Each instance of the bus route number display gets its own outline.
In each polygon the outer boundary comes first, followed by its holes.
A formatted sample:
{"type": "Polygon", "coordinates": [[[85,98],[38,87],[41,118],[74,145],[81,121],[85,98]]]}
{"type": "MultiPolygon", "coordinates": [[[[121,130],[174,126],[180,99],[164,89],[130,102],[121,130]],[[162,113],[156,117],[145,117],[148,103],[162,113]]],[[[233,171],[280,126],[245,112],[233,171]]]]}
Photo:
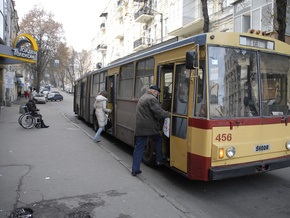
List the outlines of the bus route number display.
{"type": "Polygon", "coordinates": [[[215,139],[215,140],[220,142],[221,141],[231,141],[232,139],[232,134],[218,134],[215,139]]]}
{"type": "Polygon", "coordinates": [[[240,45],[247,46],[249,46],[259,48],[274,50],[274,42],[273,42],[269,40],[265,40],[248,37],[242,36],[240,38],[240,45]]]}

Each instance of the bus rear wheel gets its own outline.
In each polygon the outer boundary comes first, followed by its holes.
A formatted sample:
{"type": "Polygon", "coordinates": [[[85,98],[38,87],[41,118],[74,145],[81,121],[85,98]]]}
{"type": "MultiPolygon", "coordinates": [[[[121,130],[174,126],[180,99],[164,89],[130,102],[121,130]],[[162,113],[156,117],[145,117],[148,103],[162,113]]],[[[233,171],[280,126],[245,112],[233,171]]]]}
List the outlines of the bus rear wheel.
{"type": "Polygon", "coordinates": [[[155,158],[154,141],[150,138],[148,136],[147,140],[147,144],[146,142],[144,149],[143,157],[142,159],[144,163],[148,166],[153,167],[155,164],[155,158]]]}

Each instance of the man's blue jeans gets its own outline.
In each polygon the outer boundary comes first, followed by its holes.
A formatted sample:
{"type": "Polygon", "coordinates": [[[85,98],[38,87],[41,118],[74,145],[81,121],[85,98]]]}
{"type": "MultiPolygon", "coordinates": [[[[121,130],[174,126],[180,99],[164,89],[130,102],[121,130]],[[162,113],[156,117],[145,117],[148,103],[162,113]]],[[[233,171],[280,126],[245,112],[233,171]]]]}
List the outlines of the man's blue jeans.
{"type": "Polygon", "coordinates": [[[143,154],[145,145],[147,143],[147,139],[148,137],[152,138],[155,143],[155,148],[156,162],[157,164],[161,164],[163,162],[162,145],[162,139],[159,133],[155,135],[149,136],[135,136],[135,145],[133,155],[133,157],[132,172],[135,173],[140,171],[140,166],[142,159],[143,154]]]}

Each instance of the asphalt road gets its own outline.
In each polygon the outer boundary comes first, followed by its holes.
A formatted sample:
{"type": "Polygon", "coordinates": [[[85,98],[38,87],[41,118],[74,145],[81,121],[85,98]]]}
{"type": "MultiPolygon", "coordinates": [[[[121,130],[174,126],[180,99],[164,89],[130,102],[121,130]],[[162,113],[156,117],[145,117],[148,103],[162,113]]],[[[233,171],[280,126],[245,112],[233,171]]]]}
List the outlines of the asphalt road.
{"type": "Polygon", "coordinates": [[[61,91],[64,96],[64,102],[49,102],[44,105],[38,105],[43,112],[45,123],[50,125],[49,129],[41,129],[23,130],[16,121],[11,122],[5,110],[0,116],[0,217],[20,207],[28,207],[33,209],[35,217],[84,217],[87,213],[94,217],[118,217],[123,218],[138,217],[203,217],[208,218],[231,217],[246,217],[265,218],[269,217],[286,218],[290,217],[290,168],[253,176],[210,182],[192,181],[187,179],[166,167],[150,168],[142,164],[142,174],[135,178],[130,175],[133,148],[106,134],[102,134],[99,146],[92,142],[91,138],[95,133],[92,128],[76,117],[72,110],[73,96],[61,91]]]}
{"type": "MultiPolygon", "coordinates": [[[[286,218],[290,218],[290,168],[288,168],[257,175],[226,180],[210,182],[192,181],[187,179],[166,167],[162,167],[155,169],[150,168],[143,164],[142,169],[143,173],[140,176],[141,180],[150,187],[155,188],[162,191],[167,198],[175,205],[186,214],[192,217],[218,218],[231,217],[246,217],[265,218],[269,217],[286,218]]],[[[133,151],[131,147],[108,135],[102,134],[103,147],[119,158],[129,166],[131,165],[133,151]]],[[[78,124],[81,128],[89,134],[93,136],[94,132],[91,128],[71,114],[72,102],[71,105],[59,105],[58,108],[74,122],[78,124]]]]}

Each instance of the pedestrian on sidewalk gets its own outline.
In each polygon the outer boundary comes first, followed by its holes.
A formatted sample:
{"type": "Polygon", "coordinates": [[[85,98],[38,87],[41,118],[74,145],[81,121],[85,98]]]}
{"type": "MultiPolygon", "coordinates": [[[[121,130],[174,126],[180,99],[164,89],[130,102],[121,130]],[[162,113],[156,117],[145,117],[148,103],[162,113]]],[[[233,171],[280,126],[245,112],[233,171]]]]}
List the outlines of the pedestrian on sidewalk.
{"type": "Polygon", "coordinates": [[[19,90],[17,94],[18,98],[17,96],[17,100],[20,100],[21,96],[21,90],[19,90]]]}
{"type": "Polygon", "coordinates": [[[156,161],[156,165],[160,165],[163,163],[162,144],[162,139],[160,133],[160,127],[159,125],[160,121],[170,116],[170,112],[163,110],[157,98],[161,91],[157,86],[150,86],[149,90],[142,96],[140,98],[137,105],[136,117],[135,132],[135,145],[133,154],[132,175],[135,176],[141,173],[140,166],[141,163],[145,145],[149,136],[155,143],[156,161]]]}
{"type": "Polygon", "coordinates": [[[101,133],[105,127],[106,123],[107,125],[108,115],[105,113],[111,113],[112,110],[111,109],[107,109],[107,92],[106,90],[102,90],[97,96],[93,106],[94,106],[95,110],[95,114],[97,119],[98,125],[99,126],[98,130],[93,139],[95,143],[100,142],[99,138],[101,134],[101,133]]]}
{"type": "Polygon", "coordinates": [[[25,99],[29,98],[28,97],[28,91],[26,89],[24,92],[25,99]]]}

